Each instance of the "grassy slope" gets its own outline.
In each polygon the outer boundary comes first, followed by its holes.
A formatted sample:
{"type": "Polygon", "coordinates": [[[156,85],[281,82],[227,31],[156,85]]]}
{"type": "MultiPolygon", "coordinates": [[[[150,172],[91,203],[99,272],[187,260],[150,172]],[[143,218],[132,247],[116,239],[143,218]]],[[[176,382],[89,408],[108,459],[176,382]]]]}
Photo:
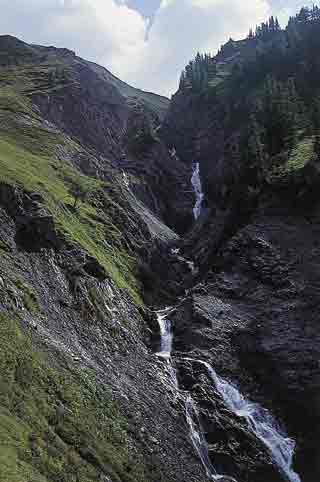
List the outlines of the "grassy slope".
{"type": "MultiPolygon", "coordinates": [[[[31,338],[21,333],[18,322],[13,316],[0,315],[0,482],[85,482],[100,481],[102,473],[109,474],[113,482],[142,482],[146,480],[139,461],[128,460],[126,425],[105,388],[98,387],[92,373],[75,371],[69,366],[53,368],[51,363],[34,349],[31,338]],[[65,407],[63,415],[59,411],[60,402],[65,407]]],[[[119,204],[108,194],[108,186],[100,181],[84,176],[66,161],[57,161],[55,154],[57,146],[63,146],[69,153],[81,148],[76,143],[43,125],[36,111],[32,109],[29,94],[35,91],[47,92],[65,85],[70,80],[60,64],[35,66],[21,66],[0,71],[0,181],[19,186],[27,191],[40,192],[47,208],[54,217],[57,228],[72,244],[80,246],[100,262],[119,287],[127,289],[136,303],[141,303],[138,284],[134,275],[134,262],[122,246],[119,204]],[[95,193],[74,210],[71,192],[75,185],[95,193]]],[[[37,310],[37,297],[21,279],[16,284],[24,292],[23,303],[30,313],[37,310]]]]}
{"type": "Polygon", "coordinates": [[[87,482],[100,480],[101,473],[109,475],[113,482],[129,482],[145,480],[142,466],[136,461],[129,460],[127,449],[126,425],[106,390],[97,386],[93,373],[52,369],[45,358],[33,349],[31,337],[22,334],[15,319],[1,315],[0,321],[0,482],[87,482]]]}
{"type": "Polygon", "coordinates": [[[150,92],[146,92],[135,88],[127,84],[121,80],[116,77],[108,71],[102,67],[98,65],[91,62],[88,62],[91,68],[102,78],[106,80],[117,88],[120,93],[125,97],[130,98],[137,98],[144,102],[149,108],[158,114],[160,120],[163,120],[169,107],[170,101],[168,98],[150,92]]]}
{"type": "MultiPolygon", "coordinates": [[[[79,147],[76,143],[58,133],[39,127],[39,118],[32,108],[28,93],[37,89],[47,92],[50,87],[50,80],[56,66],[45,66],[13,68],[1,74],[0,78],[5,84],[0,90],[0,121],[3,117],[0,145],[0,181],[18,185],[29,191],[39,192],[43,195],[48,209],[54,217],[60,231],[72,242],[79,245],[100,262],[121,288],[126,288],[137,303],[141,303],[138,285],[133,273],[134,262],[121,246],[121,231],[111,217],[99,211],[93,200],[94,196],[89,201],[81,203],[76,211],[72,209],[73,198],[70,192],[75,185],[94,193],[99,191],[99,198],[103,197],[104,204],[112,206],[114,202],[107,193],[108,188],[106,184],[83,175],[67,162],[58,162],[53,155],[58,145],[75,152],[79,147]],[[16,122],[17,116],[26,118],[27,122],[16,122]]],[[[114,218],[118,218],[113,206],[114,218]]],[[[63,68],[59,66],[59,76],[63,68]]],[[[55,89],[60,84],[54,84],[55,89]]],[[[67,74],[63,73],[65,79],[67,74]]]]}

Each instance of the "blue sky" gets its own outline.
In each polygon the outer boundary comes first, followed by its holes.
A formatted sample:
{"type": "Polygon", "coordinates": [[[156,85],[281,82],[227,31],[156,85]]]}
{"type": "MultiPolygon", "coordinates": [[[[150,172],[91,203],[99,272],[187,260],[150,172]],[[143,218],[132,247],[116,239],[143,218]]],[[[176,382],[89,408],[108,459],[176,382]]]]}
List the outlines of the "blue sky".
{"type": "Polygon", "coordinates": [[[125,81],[140,88],[170,96],[177,88],[180,73],[188,61],[199,51],[207,51],[215,53],[220,46],[231,37],[235,39],[244,37],[250,28],[263,21],[272,14],[279,16],[280,22],[285,24],[290,14],[294,14],[301,6],[314,3],[309,0],[9,0],[0,0],[0,33],[15,35],[28,42],[65,47],[75,50],[78,55],[103,65],[125,81]]]}
{"type": "Polygon", "coordinates": [[[160,0],[128,0],[127,2],[128,6],[129,6],[139,11],[143,14],[147,16],[152,16],[156,11],[159,7],[161,2],[160,0]]]}
{"type": "MultiPolygon", "coordinates": [[[[160,6],[161,0],[127,0],[127,5],[139,11],[144,15],[148,16],[152,16],[160,6]]],[[[274,8],[279,9],[283,8],[297,9],[305,4],[312,3],[307,0],[304,3],[299,0],[273,0],[269,2],[274,8]]]]}

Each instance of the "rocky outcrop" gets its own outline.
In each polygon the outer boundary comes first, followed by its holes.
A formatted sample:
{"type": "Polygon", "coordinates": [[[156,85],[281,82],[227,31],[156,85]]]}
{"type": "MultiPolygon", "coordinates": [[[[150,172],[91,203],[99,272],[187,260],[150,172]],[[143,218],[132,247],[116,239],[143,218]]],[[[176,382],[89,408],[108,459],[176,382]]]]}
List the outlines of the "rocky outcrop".
{"type": "Polygon", "coordinates": [[[227,409],[224,402],[214,386],[208,375],[208,370],[202,365],[196,361],[185,360],[178,355],[176,363],[182,388],[191,393],[193,400],[197,402],[200,423],[208,444],[208,449],[210,461],[218,474],[227,474],[226,481],[230,477],[240,480],[255,480],[280,482],[282,477],[273,462],[264,445],[254,435],[244,421],[227,409]]]}
{"type": "Polygon", "coordinates": [[[130,186],[139,199],[164,220],[166,224],[174,229],[177,233],[181,234],[187,231],[192,221],[192,208],[194,201],[194,194],[191,188],[191,168],[180,159],[174,150],[169,150],[162,141],[159,132],[161,124],[157,115],[140,103],[132,102],[130,106],[131,110],[126,125],[126,129],[123,136],[123,141],[126,153],[119,164],[124,171],[130,175],[130,186]]]}
{"type": "Polygon", "coordinates": [[[319,223],[318,207],[314,206],[314,211],[306,210],[306,217],[301,214],[302,203],[298,212],[293,208],[284,208],[284,203],[280,203],[278,210],[273,206],[256,213],[248,224],[237,232],[213,257],[207,259],[210,271],[193,290],[191,295],[173,315],[175,338],[174,348],[179,352],[186,352],[210,362],[218,372],[228,379],[241,384],[242,391],[271,409],[285,425],[290,434],[298,443],[295,461],[295,469],[301,476],[303,481],[315,482],[319,476],[319,466],[316,446],[319,435],[317,429],[319,417],[318,411],[319,375],[318,359],[320,342],[317,327],[318,285],[319,281],[317,271],[319,223]]]}
{"type": "Polygon", "coordinates": [[[13,218],[16,224],[16,231],[15,240],[18,246],[25,250],[34,251],[38,251],[44,248],[58,249],[62,246],[63,242],[56,229],[53,216],[47,211],[42,203],[43,199],[38,193],[27,193],[20,190],[7,184],[0,184],[0,204],[13,218]]]}
{"type": "MultiPolygon", "coordinates": [[[[54,134],[62,133],[70,138],[66,144],[70,144],[72,138],[83,147],[82,152],[76,150],[71,157],[66,145],[55,146],[56,155],[64,163],[67,157],[71,163],[87,175],[104,178],[111,162],[115,169],[121,169],[130,177],[131,188],[139,199],[172,228],[181,233],[186,231],[191,221],[191,211],[194,199],[190,187],[191,169],[169,150],[159,136],[161,125],[169,105],[168,99],[132,88],[101,67],[78,57],[71,51],[50,47],[30,46],[10,36],[0,36],[0,57],[7,55],[9,49],[17,64],[24,62],[28,70],[28,80],[22,79],[26,86],[23,93],[30,98],[34,114],[43,119],[42,127],[54,134]]],[[[32,120],[26,119],[29,124],[32,120]]]]}
{"type": "MultiPolygon", "coordinates": [[[[0,236],[1,263],[0,272],[0,313],[13,313],[20,318],[25,332],[31,333],[34,348],[41,349],[67,369],[94,372],[99,384],[108,388],[114,401],[119,407],[122,416],[128,425],[129,446],[132,460],[142,460],[147,481],[179,481],[186,475],[190,481],[199,482],[205,480],[206,476],[190,442],[188,428],[184,418],[184,407],[181,402],[174,403],[172,394],[168,388],[169,378],[162,364],[145,344],[150,336],[149,320],[151,316],[147,309],[136,305],[125,289],[119,289],[95,259],[89,256],[82,250],[67,243],[60,245],[58,250],[53,246],[46,244],[47,236],[37,230],[37,247],[31,231],[25,230],[22,237],[23,243],[18,244],[17,235],[21,226],[16,222],[16,216],[25,212],[28,203],[41,202],[41,197],[2,184],[0,208],[1,231],[0,236]]],[[[107,469],[94,454],[92,447],[80,447],[80,454],[83,459],[103,472],[107,469]]],[[[64,411],[68,410],[68,402],[64,401],[64,411]]],[[[59,432],[61,438],[64,432],[59,432]]]]}

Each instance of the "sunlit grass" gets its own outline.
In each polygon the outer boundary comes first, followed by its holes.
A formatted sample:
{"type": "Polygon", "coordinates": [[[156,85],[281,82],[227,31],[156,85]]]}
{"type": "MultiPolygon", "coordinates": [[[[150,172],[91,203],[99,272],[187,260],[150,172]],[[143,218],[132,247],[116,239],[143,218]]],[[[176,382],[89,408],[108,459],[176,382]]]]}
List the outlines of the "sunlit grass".
{"type": "MultiPolygon", "coordinates": [[[[126,288],[138,304],[142,303],[138,293],[139,289],[134,274],[134,261],[125,250],[118,247],[121,233],[107,214],[100,222],[96,207],[87,202],[79,203],[77,210],[73,209],[74,200],[71,194],[71,185],[77,185],[90,192],[104,189],[104,183],[95,179],[84,176],[70,165],[53,160],[49,155],[41,154],[37,155],[30,152],[16,143],[15,139],[9,138],[0,140],[0,181],[19,186],[28,191],[41,193],[48,209],[54,217],[57,227],[63,235],[71,241],[78,244],[101,263],[120,288],[126,288]]],[[[46,145],[45,140],[41,139],[44,150],[46,145]]],[[[50,148],[51,138],[47,144],[50,148]]]]}

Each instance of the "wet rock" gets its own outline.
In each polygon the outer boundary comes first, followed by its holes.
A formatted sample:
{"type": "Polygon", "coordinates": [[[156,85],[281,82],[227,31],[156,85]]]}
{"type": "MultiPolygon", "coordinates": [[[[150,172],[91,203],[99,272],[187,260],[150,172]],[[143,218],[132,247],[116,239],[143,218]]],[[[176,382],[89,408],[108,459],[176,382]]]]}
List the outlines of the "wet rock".
{"type": "Polygon", "coordinates": [[[38,251],[43,248],[48,248],[59,249],[62,243],[56,230],[54,218],[50,215],[41,214],[37,215],[31,215],[19,216],[17,219],[17,224],[16,243],[23,249],[30,251],[38,251]]]}
{"type": "Polygon", "coordinates": [[[53,216],[46,211],[41,203],[43,199],[41,195],[37,193],[28,193],[16,187],[1,183],[0,186],[0,204],[13,219],[16,225],[16,231],[15,242],[20,248],[30,251],[38,251],[43,248],[48,248],[59,249],[63,243],[57,232],[53,216]]]}
{"type": "Polygon", "coordinates": [[[105,269],[95,258],[91,257],[87,257],[87,260],[83,267],[83,268],[86,273],[102,282],[106,279],[107,275],[105,269]]]}
{"type": "Polygon", "coordinates": [[[283,479],[264,444],[256,437],[242,418],[238,418],[233,412],[226,407],[221,396],[215,389],[206,369],[199,363],[178,356],[176,360],[178,370],[179,386],[189,392],[197,406],[200,424],[208,445],[209,455],[213,468],[220,474],[226,474],[225,480],[254,480],[281,482],[283,479]]]}

